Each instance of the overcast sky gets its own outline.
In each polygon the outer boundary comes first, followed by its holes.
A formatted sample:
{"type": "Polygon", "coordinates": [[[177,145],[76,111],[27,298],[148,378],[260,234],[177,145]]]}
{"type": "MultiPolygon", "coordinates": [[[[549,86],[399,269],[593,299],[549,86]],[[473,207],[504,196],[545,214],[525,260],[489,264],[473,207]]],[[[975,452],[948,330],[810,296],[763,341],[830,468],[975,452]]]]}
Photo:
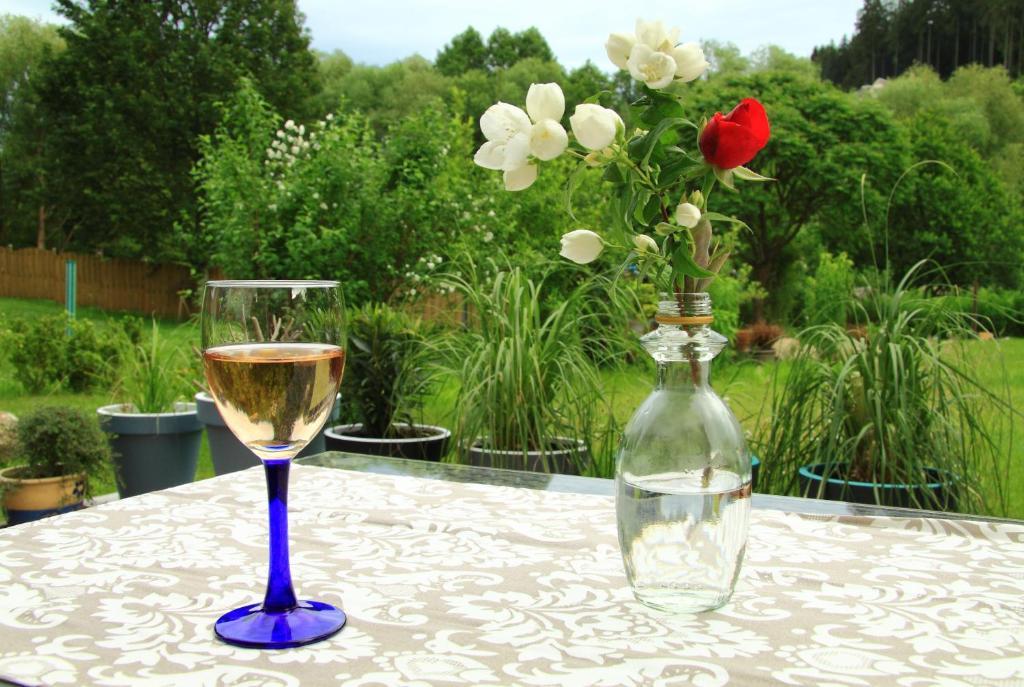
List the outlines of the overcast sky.
{"type": "MultiPolygon", "coordinates": [[[[471,24],[486,38],[497,25],[516,31],[535,25],[549,42],[559,62],[568,67],[578,66],[589,58],[603,69],[611,69],[602,47],[608,32],[632,31],[636,18],[659,19],[682,29],[681,41],[709,39],[735,43],[746,54],[765,44],[776,44],[795,54],[809,57],[812,48],[852,33],[857,12],[863,0],[718,0],[699,2],[688,0],[640,0],[633,2],[618,0],[517,0],[513,2],[489,2],[485,0],[446,0],[438,3],[421,0],[297,0],[316,49],[325,51],[342,50],[359,63],[384,64],[417,53],[431,60],[450,39],[471,24]]],[[[50,8],[52,0],[4,0],[1,12],[21,14],[49,21],[60,21],[50,8]]]]}

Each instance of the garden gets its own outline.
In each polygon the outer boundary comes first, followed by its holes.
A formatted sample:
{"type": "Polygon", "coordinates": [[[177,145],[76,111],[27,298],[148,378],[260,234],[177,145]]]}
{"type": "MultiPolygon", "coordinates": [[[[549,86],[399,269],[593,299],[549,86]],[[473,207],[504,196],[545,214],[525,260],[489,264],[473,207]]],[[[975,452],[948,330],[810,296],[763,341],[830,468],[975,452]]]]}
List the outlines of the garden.
{"type": "MultiPolygon", "coordinates": [[[[399,456],[430,427],[452,432],[432,450],[435,460],[612,478],[635,412],[668,373],[647,354],[657,342],[640,336],[665,325],[688,331],[711,365],[711,388],[731,406],[758,466],[758,492],[853,499],[852,486],[868,483],[868,501],[1024,519],[1024,453],[1019,436],[1024,396],[1024,238],[1023,232],[1024,85],[1004,67],[967,65],[943,76],[920,64],[874,89],[846,92],[821,78],[819,64],[769,48],[746,58],[725,44],[678,46],[663,80],[657,42],[639,67],[609,38],[608,56],[620,70],[611,76],[592,64],[566,71],[535,30],[483,39],[472,29],[453,38],[433,63],[416,57],[380,68],[310,51],[302,33],[271,47],[289,59],[237,65],[239,50],[198,34],[161,32],[144,10],[111,14],[63,3],[77,32],[5,17],[2,34],[38,78],[3,110],[3,242],[188,265],[196,288],[182,297],[197,309],[206,279],[338,279],[348,308],[347,360],[340,398],[323,446],[351,450],[374,439],[393,443],[365,450],[399,456]],[[102,41],[128,54],[148,47],[173,56],[156,76],[131,61],[113,67],[102,60],[102,41]],[[741,160],[710,149],[704,137],[762,120],[749,128],[757,144],[741,160]],[[682,295],[707,291],[711,310],[694,314],[682,295]],[[928,485],[946,483],[945,491],[910,489],[897,498],[884,485],[928,485]],[[841,475],[838,494],[825,494],[822,477],[841,475]],[[201,85],[189,76],[201,68],[218,77],[201,85]],[[189,114],[169,105],[192,102],[189,114]]],[[[198,324],[80,307],[72,319],[59,303],[0,298],[0,409],[34,421],[41,408],[80,409],[92,423],[99,408],[130,407],[137,413],[170,413],[204,390],[198,324]]],[[[92,494],[132,494],[120,444],[105,454],[103,436],[88,459],[92,494]]],[[[187,460],[164,486],[218,473],[212,435],[194,419],[187,460]]],[[[29,459],[7,429],[5,465],[29,459]]],[[[113,443],[132,433],[107,427],[113,443]]]]}

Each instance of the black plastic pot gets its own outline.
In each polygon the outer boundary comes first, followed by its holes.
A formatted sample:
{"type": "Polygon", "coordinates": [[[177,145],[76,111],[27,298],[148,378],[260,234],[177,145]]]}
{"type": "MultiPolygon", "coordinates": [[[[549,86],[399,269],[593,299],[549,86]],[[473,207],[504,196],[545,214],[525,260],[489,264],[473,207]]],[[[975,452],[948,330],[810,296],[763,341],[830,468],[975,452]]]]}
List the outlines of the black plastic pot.
{"type": "MultiPolygon", "coordinates": [[[[211,396],[205,392],[195,394],[195,399],[199,421],[205,426],[215,474],[220,475],[241,470],[261,464],[255,454],[237,439],[224,422],[211,396]]],[[[323,428],[317,435],[297,456],[300,457],[317,454],[326,451],[323,428]]],[[[328,421],[336,420],[341,408],[337,400],[328,421]]]]}
{"type": "Polygon", "coordinates": [[[956,511],[956,488],[955,479],[947,473],[936,469],[927,469],[929,480],[926,484],[880,484],[847,480],[845,476],[846,463],[838,463],[833,465],[819,464],[801,467],[798,474],[800,495],[807,497],[858,503],[910,508],[923,508],[946,511],[956,511]]]}
{"type": "Polygon", "coordinates": [[[388,456],[438,462],[446,453],[451,435],[450,430],[437,426],[417,424],[412,425],[412,430],[406,422],[395,425],[402,436],[393,438],[370,437],[363,433],[363,425],[359,423],[330,427],[325,434],[327,450],[340,451],[368,455],[388,456]]]}
{"type": "Polygon", "coordinates": [[[114,454],[115,471],[119,496],[124,498],[188,483],[194,480],[202,434],[202,424],[198,420],[195,403],[177,403],[173,413],[144,414],[132,412],[133,406],[118,404],[105,406],[98,409],[101,428],[111,434],[110,441],[114,454]]]}
{"type": "Polygon", "coordinates": [[[460,452],[462,462],[478,466],[544,473],[578,475],[580,466],[589,462],[589,452],[584,442],[564,437],[557,437],[549,441],[549,450],[545,452],[537,451],[524,451],[495,450],[482,447],[479,439],[468,446],[463,446],[460,452]]]}

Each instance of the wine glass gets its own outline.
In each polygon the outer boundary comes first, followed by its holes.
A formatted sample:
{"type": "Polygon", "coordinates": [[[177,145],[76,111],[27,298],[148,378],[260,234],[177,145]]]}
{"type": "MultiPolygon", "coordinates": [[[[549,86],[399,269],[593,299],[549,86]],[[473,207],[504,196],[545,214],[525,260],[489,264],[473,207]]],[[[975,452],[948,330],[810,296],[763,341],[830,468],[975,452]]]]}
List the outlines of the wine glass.
{"type": "Polygon", "coordinates": [[[215,624],[216,635],[229,644],[259,648],[288,648],[315,642],[335,634],[347,621],[343,611],[323,602],[296,599],[291,578],[288,547],[287,492],[290,461],[320,431],[332,409],[344,370],[345,323],[342,293],[337,281],[209,281],[205,287],[201,322],[203,361],[210,392],[228,428],[264,463],[269,505],[269,576],[264,602],[235,609],[220,617],[215,624]]]}

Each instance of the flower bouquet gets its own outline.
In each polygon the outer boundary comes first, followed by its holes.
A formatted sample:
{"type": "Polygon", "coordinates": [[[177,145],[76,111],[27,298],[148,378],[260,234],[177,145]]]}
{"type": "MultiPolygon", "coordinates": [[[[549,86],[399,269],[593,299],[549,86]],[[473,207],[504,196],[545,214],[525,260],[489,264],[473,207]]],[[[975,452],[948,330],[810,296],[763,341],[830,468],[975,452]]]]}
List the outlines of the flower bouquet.
{"type": "Polygon", "coordinates": [[[600,93],[577,105],[569,121],[570,133],[561,125],[566,103],[558,83],[532,84],[526,96],[526,110],[500,101],[482,115],[480,125],[486,141],[475,154],[476,165],[503,172],[505,188],[510,191],[526,190],[537,178],[542,164],[566,153],[579,159],[581,167],[602,168],[602,179],[613,187],[613,225],[600,232],[584,227],[566,233],[561,239],[561,255],[582,265],[593,261],[607,248],[619,250],[665,291],[681,294],[702,291],[723,266],[730,253],[728,242],[713,237],[713,221],[745,226],[740,220],[710,211],[708,203],[717,184],[735,191],[735,181],[769,181],[744,166],[767,144],[771,130],[764,107],[754,98],[744,99],[728,113],[695,119],[686,118],[684,85],[700,78],[709,65],[698,43],[678,43],[679,29],[668,29],[661,21],[637,21],[635,34],[612,33],[604,46],[611,61],[641,83],[641,98],[632,104],[632,129],[628,131],[620,114],[600,104],[600,93]]]}
{"type": "Polygon", "coordinates": [[[525,190],[536,180],[542,164],[566,153],[581,161],[569,183],[570,198],[581,171],[596,167],[612,190],[611,221],[600,233],[590,228],[575,229],[562,236],[561,255],[581,265],[594,261],[606,248],[619,250],[664,292],[656,318],[659,328],[640,339],[659,367],[656,386],[625,427],[616,460],[616,506],[620,546],[627,576],[637,598],[649,606],[674,612],[695,612],[719,607],[730,599],[746,544],[751,498],[751,461],[740,426],[726,404],[708,385],[710,361],[723,349],[726,339],[709,328],[713,320],[706,286],[722,268],[731,250],[728,242],[713,237],[713,222],[743,225],[741,221],[709,210],[709,200],[718,184],[735,191],[735,181],[768,181],[744,166],[767,144],[771,129],[763,106],[751,97],[743,100],[728,113],[695,120],[686,118],[684,85],[699,78],[709,66],[698,44],[678,44],[679,31],[657,22],[637,21],[635,34],[612,34],[605,45],[610,60],[642,83],[641,96],[632,106],[629,130],[618,113],[601,105],[598,95],[578,105],[569,120],[571,134],[560,124],[566,105],[558,84],[532,84],[526,96],[526,110],[501,102],[486,110],[479,123],[487,140],[475,154],[476,164],[503,172],[507,190],[525,190]]]}

